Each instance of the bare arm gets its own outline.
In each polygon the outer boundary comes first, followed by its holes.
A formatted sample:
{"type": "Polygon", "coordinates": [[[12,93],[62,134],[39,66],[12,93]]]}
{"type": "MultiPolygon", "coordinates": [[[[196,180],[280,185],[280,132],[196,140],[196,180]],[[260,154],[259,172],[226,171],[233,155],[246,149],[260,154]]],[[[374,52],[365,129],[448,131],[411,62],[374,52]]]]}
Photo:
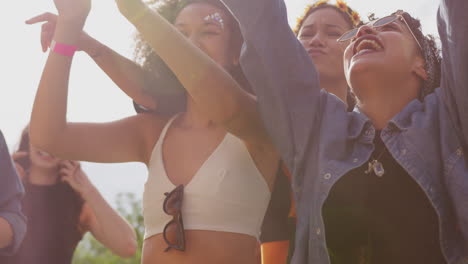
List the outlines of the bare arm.
{"type": "MultiPolygon", "coordinates": [[[[44,69],[34,103],[30,126],[31,134],[31,142],[38,147],[65,159],[101,162],[119,162],[138,161],[145,162],[149,160],[150,152],[147,132],[148,124],[158,124],[158,119],[145,115],[139,115],[114,122],[101,124],[81,123],[68,123],[66,119],[67,106],[68,84],[72,58],[51,51],[44,69]]],[[[64,13],[59,15],[54,36],[55,41],[70,45],[77,45],[90,5],[89,0],[55,0],[56,6],[64,13]]]]}
{"type": "Polygon", "coordinates": [[[76,192],[80,193],[85,202],[83,206],[80,218],[80,224],[83,232],[90,231],[97,240],[116,254],[122,257],[130,257],[135,254],[137,246],[136,235],[133,229],[126,220],[122,217],[109,205],[90,181],[78,162],[72,161],[63,161],[60,172],[63,181],[67,182],[76,192]]]}
{"type": "Polygon", "coordinates": [[[245,42],[241,59],[241,65],[257,96],[259,108],[265,125],[283,160],[294,175],[294,183],[300,183],[303,175],[297,171],[302,167],[306,155],[310,155],[318,145],[310,142],[319,140],[319,130],[322,113],[321,95],[318,74],[313,63],[301,44],[293,33],[288,23],[286,8],[284,0],[252,0],[248,1],[236,0],[222,0],[235,16],[239,22],[245,42]]]}
{"type": "Polygon", "coordinates": [[[8,221],[1,217],[0,218],[0,249],[3,248],[5,248],[11,244],[13,240],[13,231],[8,221]]]}
{"type": "MultiPolygon", "coordinates": [[[[79,49],[87,53],[106,74],[113,80],[116,85],[130,97],[139,104],[144,106],[149,109],[156,109],[156,102],[154,98],[150,96],[146,91],[150,90],[148,86],[158,85],[156,78],[152,78],[152,74],[148,71],[144,71],[139,65],[125,57],[117,53],[97,40],[90,36],[85,32],[81,30],[78,40],[78,45],[79,49]]],[[[47,12],[32,18],[26,21],[27,24],[34,24],[43,22],[41,32],[41,44],[43,52],[47,51],[53,38],[56,27],[57,19],[57,15],[47,12]]]]}
{"type": "Polygon", "coordinates": [[[134,24],[145,39],[176,75],[198,107],[207,117],[224,126],[230,132],[250,143],[270,146],[269,138],[263,126],[256,104],[256,98],[244,91],[230,75],[202,51],[197,48],[162,17],[138,0],[131,1],[117,1],[121,12],[134,24]],[[138,12],[142,15],[135,16],[138,12]]]}
{"type": "Polygon", "coordinates": [[[119,54],[90,36],[87,45],[82,48],[96,63],[118,87],[137,103],[149,109],[154,110],[157,108],[157,99],[149,94],[150,87],[159,85],[156,78],[150,72],[143,70],[141,66],[137,64],[133,61],[119,54]]]}

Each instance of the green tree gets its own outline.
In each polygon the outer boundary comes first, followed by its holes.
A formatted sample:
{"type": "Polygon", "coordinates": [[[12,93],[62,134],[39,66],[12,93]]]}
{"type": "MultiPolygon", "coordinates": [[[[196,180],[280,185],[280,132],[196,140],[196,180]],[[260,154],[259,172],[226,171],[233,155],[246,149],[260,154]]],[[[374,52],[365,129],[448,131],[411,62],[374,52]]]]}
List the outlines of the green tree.
{"type": "Polygon", "coordinates": [[[117,201],[117,211],[128,220],[130,224],[134,227],[137,237],[138,246],[137,251],[134,257],[127,259],[120,258],[107,249],[90,234],[86,234],[75,252],[72,264],[93,264],[97,263],[102,264],[140,264],[141,260],[141,251],[143,242],[144,228],[141,205],[141,201],[136,198],[134,194],[130,193],[118,194],[117,201]]]}

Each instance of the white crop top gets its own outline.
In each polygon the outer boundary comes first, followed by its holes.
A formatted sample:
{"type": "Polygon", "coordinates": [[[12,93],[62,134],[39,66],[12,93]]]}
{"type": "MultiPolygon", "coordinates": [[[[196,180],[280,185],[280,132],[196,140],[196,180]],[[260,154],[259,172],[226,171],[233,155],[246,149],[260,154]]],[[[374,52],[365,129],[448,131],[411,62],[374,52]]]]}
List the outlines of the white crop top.
{"type": "MultiPolygon", "coordinates": [[[[262,223],[271,195],[268,185],[254,163],[243,141],[228,132],[225,137],[185,187],[182,206],[182,213],[185,230],[199,230],[220,231],[244,234],[259,238],[262,223]]],[[[165,197],[164,193],[172,191],[176,186],[169,180],[164,167],[162,156],[162,145],[169,127],[176,117],[175,115],[167,124],[153,150],[149,166],[149,175],[144,189],[143,200],[143,212],[145,228],[145,239],[163,232],[164,226],[173,218],[163,211],[162,207],[165,197]]]]}

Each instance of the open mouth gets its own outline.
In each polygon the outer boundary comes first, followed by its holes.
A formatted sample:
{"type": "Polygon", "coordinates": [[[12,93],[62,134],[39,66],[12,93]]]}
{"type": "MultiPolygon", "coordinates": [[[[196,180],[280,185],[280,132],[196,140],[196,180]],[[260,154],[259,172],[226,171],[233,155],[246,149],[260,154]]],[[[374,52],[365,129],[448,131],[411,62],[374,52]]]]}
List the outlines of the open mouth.
{"type": "Polygon", "coordinates": [[[46,152],[42,151],[38,151],[39,156],[47,158],[54,158],[52,155],[46,152]]]}
{"type": "Polygon", "coordinates": [[[382,44],[378,38],[376,36],[372,35],[365,35],[357,40],[354,44],[354,48],[353,50],[354,56],[359,55],[361,55],[365,53],[376,52],[382,51],[384,49],[382,44]]]}

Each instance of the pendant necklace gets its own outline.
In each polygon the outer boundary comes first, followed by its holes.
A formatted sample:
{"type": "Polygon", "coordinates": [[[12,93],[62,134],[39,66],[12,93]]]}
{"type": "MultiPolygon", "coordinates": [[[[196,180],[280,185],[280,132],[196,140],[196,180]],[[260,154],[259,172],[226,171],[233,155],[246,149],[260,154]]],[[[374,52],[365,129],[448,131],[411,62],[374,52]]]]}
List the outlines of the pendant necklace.
{"type": "Polygon", "coordinates": [[[376,159],[372,159],[372,160],[368,162],[368,168],[365,172],[365,174],[369,174],[373,171],[375,175],[380,178],[385,174],[385,171],[383,165],[379,160],[386,151],[386,148],[384,148],[384,149],[379,155],[376,159]]]}

